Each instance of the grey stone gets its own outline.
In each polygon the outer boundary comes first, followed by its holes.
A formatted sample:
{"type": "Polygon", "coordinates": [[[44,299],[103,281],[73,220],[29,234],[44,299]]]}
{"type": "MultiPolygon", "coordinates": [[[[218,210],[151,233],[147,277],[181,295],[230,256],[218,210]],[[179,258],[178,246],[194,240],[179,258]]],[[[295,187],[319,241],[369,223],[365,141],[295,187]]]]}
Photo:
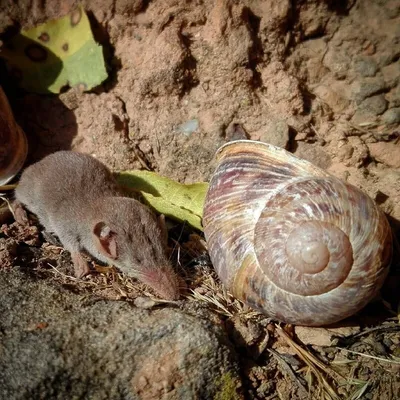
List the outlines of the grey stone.
{"type": "Polygon", "coordinates": [[[320,145],[314,144],[298,141],[297,143],[296,141],[297,147],[294,154],[298,157],[303,158],[309,161],[324,170],[328,169],[332,162],[330,155],[323,150],[320,145]]]}
{"type": "Polygon", "coordinates": [[[5,399],[129,399],[168,399],[215,398],[229,391],[233,399],[240,399],[235,389],[240,383],[233,354],[222,330],[215,325],[194,315],[170,308],[147,310],[136,309],[126,302],[107,301],[71,293],[52,285],[47,281],[34,279],[17,270],[0,271],[0,328],[1,346],[0,369],[0,398],[5,399]]]}
{"type": "Polygon", "coordinates": [[[387,87],[392,88],[396,86],[400,83],[400,64],[399,62],[395,62],[388,65],[382,68],[382,73],[387,86],[387,87]]]}
{"type": "Polygon", "coordinates": [[[366,98],[383,91],[386,87],[385,80],[381,77],[374,77],[370,78],[365,78],[361,80],[357,80],[352,83],[351,88],[351,95],[352,99],[356,101],[357,104],[360,104],[366,98]]]}
{"type": "Polygon", "coordinates": [[[378,70],[378,67],[376,63],[372,57],[363,56],[357,57],[354,63],[354,71],[364,77],[371,77],[375,76],[378,70]]]}
{"type": "Polygon", "coordinates": [[[268,143],[282,148],[286,148],[289,141],[289,126],[284,120],[280,120],[268,119],[265,124],[258,132],[260,141],[268,143]]]}
{"type": "Polygon", "coordinates": [[[345,53],[340,51],[340,48],[332,48],[329,49],[324,58],[323,63],[334,75],[338,79],[344,79],[347,75],[351,61],[350,57],[345,54],[345,53]]]}
{"type": "Polygon", "coordinates": [[[386,94],[386,99],[390,102],[389,107],[400,107],[400,85],[398,85],[390,91],[390,92],[386,94]]]}
{"type": "Polygon", "coordinates": [[[384,96],[385,95],[376,95],[378,96],[374,96],[366,98],[360,105],[358,109],[363,113],[367,115],[379,115],[383,113],[387,108],[387,102],[384,96]]]}
{"type": "Polygon", "coordinates": [[[199,121],[196,119],[192,119],[178,126],[177,130],[182,133],[188,136],[192,134],[194,132],[198,130],[199,126],[199,121]]]}
{"type": "Polygon", "coordinates": [[[385,66],[390,64],[396,61],[400,55],[400,51],[399,46],[389,46],[385,52],[380,53],[377,59],[377,62],[379,66],[385,66]]]}
{"type": "Polygon", "coordinates": [[[400,107],[396,107],[398,108],[392,108],[386,111],[382,116],[382,121],[387,124],[389,125],[393,124],[397,124],[400,123],[400,107]]]}
{"type": "Polygon", "coordinates": [[[387,17],[391,18],[395,18],[399,16],[400,14],[400,2],[399,4],[398,0],[388,0],[386,1],[385,1],[383,5],[384,5],[383,9],[387,17]]]}

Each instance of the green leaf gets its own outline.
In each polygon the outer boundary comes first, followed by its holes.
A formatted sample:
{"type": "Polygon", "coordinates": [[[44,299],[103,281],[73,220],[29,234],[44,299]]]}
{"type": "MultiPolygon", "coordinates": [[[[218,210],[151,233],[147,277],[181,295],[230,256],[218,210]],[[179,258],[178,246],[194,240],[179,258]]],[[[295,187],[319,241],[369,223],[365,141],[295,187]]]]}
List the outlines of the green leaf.
{"type": "Polygon", "coordinates": [[[134,170],[122,172],[118,174],[117,179],[120,185],[140,192],[148,205],[165,216],[182,222],[187,221],[188,224],[197,229],[203,230],[201,223],[203,212],[203,207],[208,187],[207,183],[203,182],[185,185],[159,175],[153,172],[134,170]]]}
{"type": "Polygon", "coordinates": [[[104,63],[102,47],[95,42],[91,30],[88,17],[81,6],[68,15],[56,20],[52,20],[28,30],[23,30],[17,35],[10,39],[1,50],[0,56],[6,58],[8,68],[11,74],[19,81],[19,85],[29,91],[40,93],[59,93],[64,86],[77,87],[83,91],[91,89],[100,84],[108,77],[104,63]]]}

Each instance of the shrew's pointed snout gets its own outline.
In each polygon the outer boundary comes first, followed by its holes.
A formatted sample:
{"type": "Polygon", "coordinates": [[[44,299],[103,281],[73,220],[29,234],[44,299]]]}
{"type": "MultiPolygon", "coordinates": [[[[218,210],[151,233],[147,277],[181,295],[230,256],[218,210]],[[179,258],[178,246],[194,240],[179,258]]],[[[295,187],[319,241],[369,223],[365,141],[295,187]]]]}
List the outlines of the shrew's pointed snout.
{"type": "Polygon", "coordinates": [[[158,295],[164,299],[169,300],[178,300],[180,296],[183,284],[180,279],[171,266],[163,266],[165,267],[154,268],[153,270],[149,270],[143,273],[141,277],[141,281],[146,284],[150,286],[158,295]]]}

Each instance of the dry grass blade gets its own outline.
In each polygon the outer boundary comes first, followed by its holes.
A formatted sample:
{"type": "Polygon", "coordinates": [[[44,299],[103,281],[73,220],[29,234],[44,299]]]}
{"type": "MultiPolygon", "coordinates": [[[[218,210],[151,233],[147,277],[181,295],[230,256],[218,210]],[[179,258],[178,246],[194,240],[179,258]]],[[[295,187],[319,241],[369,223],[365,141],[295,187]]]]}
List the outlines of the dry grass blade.
{"type": "MultiPolygon", "coordinates": [[[[238,300],[234,298],[224,289],[222,285],[217,282],[212,274],[208,272],[205,272],[205,276],[203,281],[200,286],[194,290],[191,290],[191,294],[189,298],[206,303],[213,306],[216,312],[229,317],[239,313],[243,314],[247,312],[247,307],[238,300]]],[[[249,311],[250,314],[255,312],[249,311]]]]}
{"type": "Polygon", "coordinates": [[[289,335],[280,327],[276,324],[277,331],[280,336],[284,338],[289,345],[297,354],[304,362],[310,369],[317,379],[326,398],[332,400],[339,400],[340,398],[333,387],[329,383],[325,378],[324,374],[330,376],[335,380],[335,375],[339,377],[344,380],[339,374],[331,370],[324,364],[313,355],[299,345],[291,339],[289,335]]]}
{"type": "Polygon", "coordinates": [[[3,191],[10,191],[14,190],[17,186],[16,184],[9,184],[7,185],[1,185],[0,188],[0,192],[3,191]]]}
{"type": "Polygon", "coordinates": [[[66,279],[71,280],[75,282],[81,282],[83,281],[79,278],[74,277],[69,275],[64,274],[51,264],[49,263],[46,264],[51,267],[57,274],[66,279]]]}
{"type": "Polygon", "coordinates": [[[233,313],[226,308],[223,303],[219,301],[219,300],[216,295],[202,294],[194,290],[191,290],[192,294],[192,297],[196,300],[211,304],[216,308],[218,312],[226,316],[231,317],[233,316],[233,313]]]}
{"type": "Polygon", "coordinates": [[[365,393],[370,385],[370,382],[368,382],[357,380],[353,380],[350,382],[354,385],[358,385],[359,387],[349,396],[349,400],[358,400],[362,398],[362,397],[365,393]]]}
{"type": "Polygon", "coordinates": [[[370,358],[376,360],[384,362],[388,362],[394,364],[400,365],[400,360],[396,359],[388,359],[375,356],[359,352],[351,350],[346,349],[344,348],[338,347],[338,349],[342,350],[351,354],[353,354],[361,356],[366,358],[370,358]]]}

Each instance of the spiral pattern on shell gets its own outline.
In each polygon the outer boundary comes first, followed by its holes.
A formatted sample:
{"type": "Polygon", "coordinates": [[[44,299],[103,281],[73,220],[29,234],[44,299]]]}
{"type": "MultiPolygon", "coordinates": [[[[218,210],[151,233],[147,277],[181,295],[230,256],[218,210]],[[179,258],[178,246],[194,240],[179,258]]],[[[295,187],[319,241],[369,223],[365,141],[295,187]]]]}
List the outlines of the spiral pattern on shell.
{"type": "Polygon", "coordinates": [[[392,253],[390,227],[383,213],[368,196],[355,187],[343,182],[304,160],[299,159],[282,149],[261,142],[238,141],[225,144],[217,154],[218,165],[211,180],[204,208],[203,225],[211,259],[220,278],[234,296],[268,315],[284,322],[307,325],[322,325],[335,322],[353,314],[363,307],[377,294],[386,276],[392,253]]]}

